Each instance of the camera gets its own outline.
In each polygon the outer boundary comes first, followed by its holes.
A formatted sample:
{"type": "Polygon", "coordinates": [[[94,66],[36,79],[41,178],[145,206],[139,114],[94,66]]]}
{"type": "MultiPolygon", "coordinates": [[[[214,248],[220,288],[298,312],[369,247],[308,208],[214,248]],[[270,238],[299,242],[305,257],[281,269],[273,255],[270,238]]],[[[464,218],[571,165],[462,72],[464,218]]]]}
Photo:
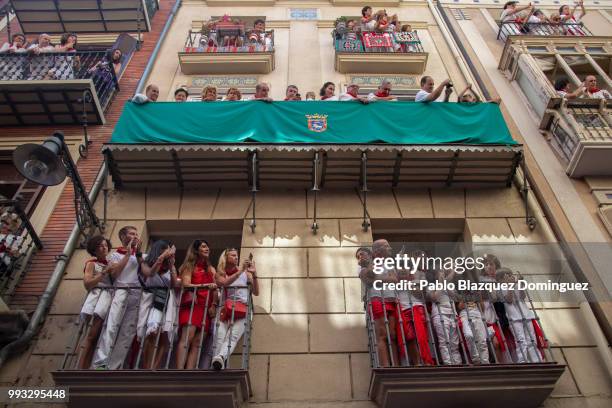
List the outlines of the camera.
{"type": "Polygon", "coordinates": [[[445,87],[448,89],[451,88],[453,88],[453,84],[454,83],[451,82],[447,83],[445,87]]]}

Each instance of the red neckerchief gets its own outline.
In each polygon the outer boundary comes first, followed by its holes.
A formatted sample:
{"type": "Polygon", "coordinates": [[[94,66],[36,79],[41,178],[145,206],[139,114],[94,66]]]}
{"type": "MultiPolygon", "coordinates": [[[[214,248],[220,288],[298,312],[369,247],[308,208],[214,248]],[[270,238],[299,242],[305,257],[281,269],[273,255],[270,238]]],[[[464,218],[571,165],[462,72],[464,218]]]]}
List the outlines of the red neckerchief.
{"type": "MultiPolygon", "coordinates": [[[[127,249],[123,247],[118,247],[116,250],[117,253],[124,255],[127,253],[127,249]]],[[[132,248],[131,255],[135,255],[136,251],[136,250],[132,248]]]]}
{"type": "Polygon", "coordinates": [[[354,98],[358,98],[358,96],[356,92],[355,93],[348,91],[347,90],[347,94],[353,96],[354,98]]]}
{"type": "MultiPolygon", "coordinates": [[[[95,257],[86,261],[85,266],[86,268],[87,264],[94,262],[92,263],[98,263],[104,265],[108,265],[108,260],[106,259],[100,260],[96,257],[95,257]]],[[[85,272],[85,267],[84,270],[85,272]]]]}
{"type": "Polygon", "coordinates": [[[377,90],[375,94],[375,96],[380,97],[388,97],[389,95],[389,93],[379,90],[377,90]]]}
{"type": "Polygon", "coordinates": [[[592,94],[595,93],[599,92],[602,90],[596,87],[593,88],[589,88],[588,92],[592,94]]]}
{"type": "Polygon", "coordinates": [[[234,267],[230,269],[226,268],[225,273],[226,271],[227,276],[231,276],[239,271],[237,267],[235,265],[234,267]]]}

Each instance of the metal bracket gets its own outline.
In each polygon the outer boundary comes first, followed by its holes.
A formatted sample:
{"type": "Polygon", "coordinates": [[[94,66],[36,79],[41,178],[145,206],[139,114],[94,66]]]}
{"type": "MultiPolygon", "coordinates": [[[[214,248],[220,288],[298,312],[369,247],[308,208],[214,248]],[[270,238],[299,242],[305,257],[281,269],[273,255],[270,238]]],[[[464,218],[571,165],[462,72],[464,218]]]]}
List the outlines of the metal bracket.
{"type": "Polygon", "coordinates": [[[87,104],[93,100],[93,96],[90,90],[84,90],[82,96],[79,100],[82,104],[82,124],[84,135],[84,143],[79,146],[79,154],[83,159],[87,158],[89,146],[93,143],[88,139],[88,127],[87,108],[87,104]]]}
{"type": "Polygon", "coordinates": [[[368,190],[367,185],[367,152],[363,151],[361,159],[362,163],[361,164],[361,191],[363,194],[363,198],[362,202],[363,206],[363,217],[362,228],[364,232],[368,231],[371,225],[367,215],[367,194],[368,190]]]}
{"type": "Polygon", "coordinates": [[[530,188],[527,177],[525,159],[524,155],[521,155],[520,165],[523,175],[523,185],[521,189],[521,193],[524,201],[525,209],[525,221],[528,226],[530,230],[534,230],[537,226],[537,222],[534,216],[529,214],[528,195],[530,188]]]}
{"type": "Polygon", "coordinates": [[[317,201],[318,191],[320,191],[319,184],[318,170],[320,158],[319,160],[319,152],[316,152],[313,161],[313,185],[312,190],[314,195],[313,218],[313,223],[311,227],[313,234],[317,234],[318,229],[319,227],[317,221],[317,201]]]}

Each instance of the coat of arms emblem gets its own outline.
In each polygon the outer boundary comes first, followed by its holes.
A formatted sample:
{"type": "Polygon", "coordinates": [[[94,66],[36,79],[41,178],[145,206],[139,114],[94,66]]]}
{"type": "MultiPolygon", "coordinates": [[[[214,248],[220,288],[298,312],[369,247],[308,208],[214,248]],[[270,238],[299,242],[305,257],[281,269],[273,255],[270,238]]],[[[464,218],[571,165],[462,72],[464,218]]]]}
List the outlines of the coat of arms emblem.
{"type": "Polygon", "coordinates": [[[314,114],[312,115],[305,115],[308,120],[308,129],[314,132],[322,132],[326,131],[327,127],[327,115],[314,114]]]}

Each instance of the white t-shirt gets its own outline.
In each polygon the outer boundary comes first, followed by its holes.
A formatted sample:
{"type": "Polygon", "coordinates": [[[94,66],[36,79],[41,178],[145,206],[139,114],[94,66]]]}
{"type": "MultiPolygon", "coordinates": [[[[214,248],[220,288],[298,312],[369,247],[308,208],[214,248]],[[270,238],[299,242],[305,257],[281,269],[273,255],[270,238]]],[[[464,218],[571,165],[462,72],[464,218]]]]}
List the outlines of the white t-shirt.
{"type": "Polygon", "coordinates": [[[431,94],[423,90],[419,90],[416,95],[415,98],[415,102],[427,102],[427,99],[429,96],[431,94]]]}
{"type": "Polygon", "coordinates": [[[560,91],[557,91],[558,95],[563,98],[565,98],[567,94],[567,92],[562,90],[558,90],[560,91]]]}
{"type": "Polygon", "coordinates": [[[607,90],[603,89],[602,89],[597,92],[588,94],[591,98],[600,99],[612,99],[612,97],[610,93],[607,90]]]}
{"type": "MultiPolygon", "coordinates": [[[[135,255],[131,255],[129,260],[124,269],[120,273],[115,282],[115,286],[130,286],[139,285],[138,274],[139,265],[137,259],[135,255]]],[[[119,263],[124,255],[117,252],[113,252],[110,257],[110,263],[119,263]]]]}
{"type": "Polygon", "coordinates": [[[236,289],[231,289],[231,287],[238,286],[247,286],[248,282],[248,279],[246,271],[240,271],[235,272],[241,275],[226,288],[225,299],[235,300],[245,304],[249,303],[248,302],[248,289],[244,288],[236,289]]]}
{"type": "MultiPolygon", "coordinates": [[[[530,320],[535,318],[533,311],[527,306],[524,300],[520,298],[522,291],[514,290],[513,302],[509,302],[505,301],[505,309],[508,320],[513,321],[519,321],[523,319],[530,320]]],[[[504,297],[511,291],[508,290],[501,290],[504,297]]]]}
{"type": "MultiPolygon", "coordinates": [[[[396,299],[396,291],[392,290],[385,289],[377,290],[373,287],[369,287],[368,290],[368,299],[385,297],[383,298],[388,299],[396,299]]],[[[396,270],[393,268],[389,269],[385,267],[385,271],[383,273],[375,275],[375,280],[381,280],[387,277],[396,270]]]]}
{"type": "MultiPolygon", "coordinates": [[[[424,305],[425,290],[422,291],[417,289],[416,291],[402,290],[398,291],[397,296],[399,302],[402,310],[410,309],[414,306],[419,305],[424,305]]],[[[419,271],[414,274],[414,281],[418,287],[418,282],[426,279],[425,274],[419,271]]]]}

